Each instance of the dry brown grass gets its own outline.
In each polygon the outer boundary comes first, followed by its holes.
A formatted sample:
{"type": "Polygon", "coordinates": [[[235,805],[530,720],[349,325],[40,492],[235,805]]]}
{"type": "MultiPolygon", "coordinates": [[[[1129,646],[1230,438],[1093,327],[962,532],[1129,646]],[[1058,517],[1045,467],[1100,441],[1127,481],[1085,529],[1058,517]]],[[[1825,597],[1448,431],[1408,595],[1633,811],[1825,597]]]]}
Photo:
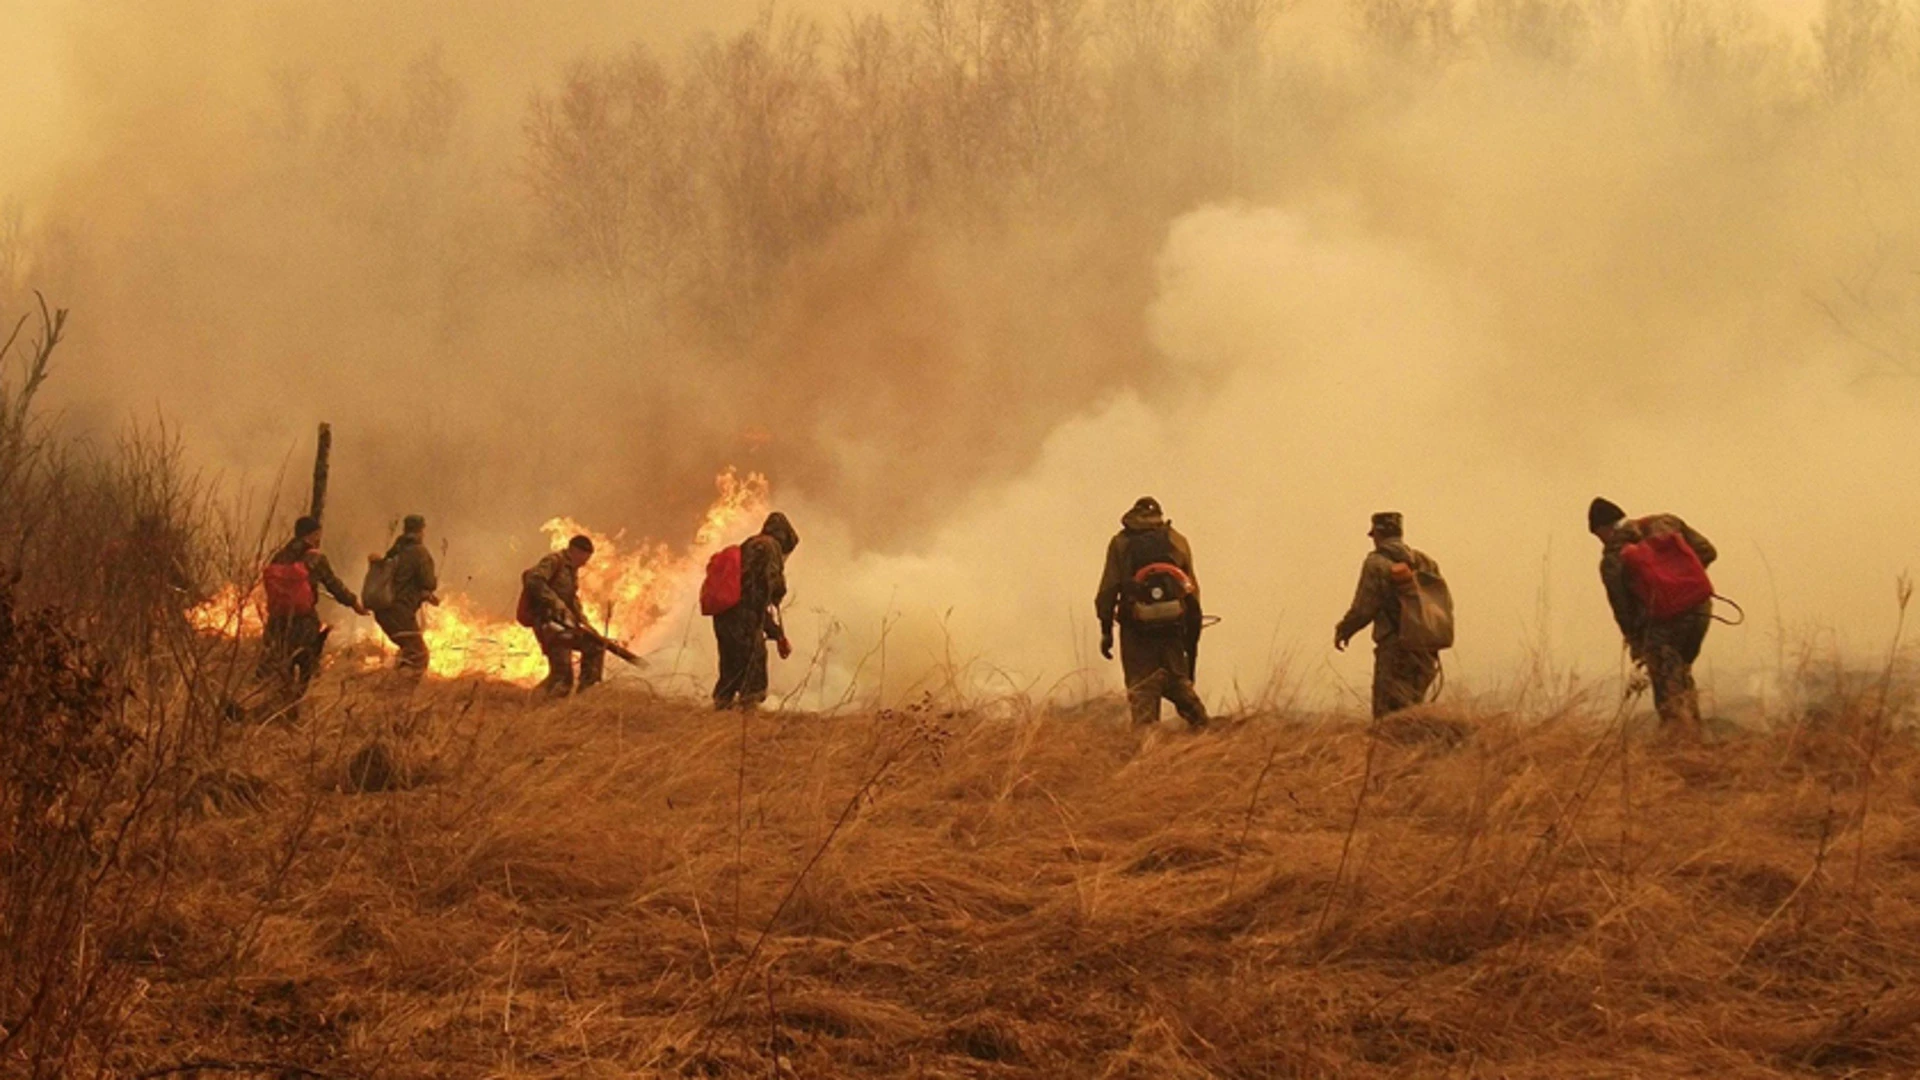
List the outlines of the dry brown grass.
{"type": "Polygon", "coordinates": [[[124,1076],[189,1061],[278,1061],[337,1077],[751,1075],[1082,1076],[1907,1074],[1920,1063],[1920,906],[1920,753],[1904,733],[1880,744],[1872,810],[1861,836],[1859,732],[1837,722],[1695,748],[1626,739],[1603,717],[1531,727],[1455,714],[1398,725],[1375,745],[1363,810],[1353,827],[1369,740],[1364,726],[1262,715],[1202,736],[1127,731],[1113,702],[1064,713],[992,717],[933,707],[843,718],[764,715],[747,727],[743,782],[738,721],[620,687],[570,704],[534,706],[503,688],[439,684],[412,704],[376,677],[327,680],[302,726],[249,728],[231,744],[237,786],[262,797],[205,801],[180,839],[170,896],[143,924],[144,980],[115,1069],[124,1076]],[[381,794],[352,794],[348,761],[378,738],[406,781],[381,794]],[[1864,842],[1866,874],[1852,887],[1852,846],[1864,842]]]}

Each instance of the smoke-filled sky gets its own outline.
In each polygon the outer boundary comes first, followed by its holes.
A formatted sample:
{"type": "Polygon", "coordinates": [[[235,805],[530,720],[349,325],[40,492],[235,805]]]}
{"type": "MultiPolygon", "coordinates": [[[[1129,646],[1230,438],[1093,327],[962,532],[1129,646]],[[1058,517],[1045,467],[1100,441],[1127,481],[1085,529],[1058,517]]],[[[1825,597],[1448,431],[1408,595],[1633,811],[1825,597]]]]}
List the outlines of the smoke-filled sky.
{"type": "Polygon", "coordinates": [[[1411,542],[1440,560],[1460,605],[1456,684],[1494,690],[1519,677],[1530,649],[1597,676],[1615,672],[1618,654],[1583,517],[1590,496],[1681,514],[1720,545],[1715,581],[1752,619],[1711,634],[1707,660],[1722,696],[1741,692],[1789,646],[1822,639],[1864,656],[1892,632],[1894,577],[1915,560],[1917,470],[1906,440],[1920,411],[1920,145],[1911,18],[1836,36],[1816,3],[1483,1],[1435,33],[1436,0],[1297,3],[1253,28],[1223,29],[1203,4],[994,0],[944,24],[913,3],[615,3],[11,3],[0,14],[15,41],[0,92],[0,199],[18,208],[28,238],[0,297],[13,311],[33,285],[74,310],[73,335],[54,387],[70,424],[97,431],[158,411],[177,423],[198,458],[244,487],[300,471],[315,421],[336,426],[335,556],[378,546],[401,513],[424,511],[449,545],[449,577],[508,608],[513,576],[554,514],[676,542],[690,532],[722,466],[764,469],[805,539],[790,568],[802,645],[836,622],[835,655],[858,660],[889,616],[890,694],[953,655],[1001,685],[1045,691],[1095,658],[1091,598],[1105,542],[1136,495],[1156,494],[1192,542],[1215,628],[1202,651],[1201,689],[1217,701],[1261,689],[1277,665],[1316,698],[1366,684],[1366,649],[1333,655],[1330,629],[1349,599],[1371,510],[1403,510],[1411,542]]]}

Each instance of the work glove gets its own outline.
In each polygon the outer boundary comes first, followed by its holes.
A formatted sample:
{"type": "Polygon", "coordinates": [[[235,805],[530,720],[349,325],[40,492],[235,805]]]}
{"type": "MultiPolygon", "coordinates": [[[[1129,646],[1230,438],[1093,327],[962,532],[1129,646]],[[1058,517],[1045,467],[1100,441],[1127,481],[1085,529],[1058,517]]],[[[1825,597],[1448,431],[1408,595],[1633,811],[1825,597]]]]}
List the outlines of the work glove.
{"type": "Polygon", "coordinates": [[[786,660],[791,657],[793,650],[789,640],[786,636],[783,635],[776,640],[777,651],[782,660],[786,660]]]}
{"type": "Polygon", "coordinates": [[[1336,650],[1344,652],[1350,640],[1350,636],[1343,634],[1337,625],[1334,634],[1334,646],[1336,650]]]}
{"type": "Polygon", "coordinates": [[[1108,624],[1102,626],[1100,645],[1100,650],[1103,657],[1109,660],[1113,659],[1113,651],[1114,639],[1112,626],[1108,624]]]}

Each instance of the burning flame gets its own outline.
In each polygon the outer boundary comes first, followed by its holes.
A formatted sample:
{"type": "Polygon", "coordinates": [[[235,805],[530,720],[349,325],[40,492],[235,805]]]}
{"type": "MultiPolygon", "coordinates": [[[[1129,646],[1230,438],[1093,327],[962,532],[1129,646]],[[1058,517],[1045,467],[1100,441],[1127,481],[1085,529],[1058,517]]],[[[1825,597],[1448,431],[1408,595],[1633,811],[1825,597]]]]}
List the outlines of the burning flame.
{"type": "MultiPolygon", "coordinates": [[[[623,533],[605,535],[566,517],[557,517],[542,525],[552,551],[563,549],[573,534],[585,534],[595,542],[595,556],[580,572],[581,605],[597,628],[642,654],[658,646],[668,627],[667,614],[695,602],[707,559],[767,510],[769,491],[767,479],[754,472],[741,477],[731,467],[716,478],[718,496],[695,531],[691,544],[679,553],[665,543],[645,542],[623,546],[623,533]]],[[[422,630],[431,655],[429,674],[445,678],[480,676],[529,686],[545,677],[546,665],[532,630],[491,614],[464,594],[448,594],[439,605],[422,607],[422,630]]],[[[265,621],[258,590],[249,596],[231,584],[188,615],[197,630],[226,637],[259,635],[265,621]]],[[[388,655],[396,650],[381,634],[379,644],[388,655]]]]}
{"type": "Polygon", "coordinates": [[[258,588],[244,593],[236,584],[225,584],[212,598],[185,613],[189,623],[196,631],[228,638],[260,636],[263,632],[265,619],[264,595],[258,588]]]}
{"type": "MultiPolygon", "coordinates": [[[[546,674],[545,663],[532,630],[511,620],[494,620],[478,612],[469,598],[456,593],[445,598],[439,606],[422,607],[422,630],[430,652],[429,673],[446,678],[476,675],[527,685],[539,682],[546,674]]],[[[397,651],[383,635],[378,641],[387,654],[397,651]]]]}

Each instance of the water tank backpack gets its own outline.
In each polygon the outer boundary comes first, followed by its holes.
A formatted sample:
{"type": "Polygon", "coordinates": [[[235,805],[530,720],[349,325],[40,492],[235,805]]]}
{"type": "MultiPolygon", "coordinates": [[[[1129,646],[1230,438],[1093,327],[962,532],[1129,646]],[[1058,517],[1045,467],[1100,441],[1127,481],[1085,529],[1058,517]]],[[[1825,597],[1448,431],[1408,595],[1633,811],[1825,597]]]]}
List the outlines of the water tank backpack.
{"type": "Polygon", "coordinates": [[[393,583],[394,573],[394,559],[370,555],[361,593],[362,602],[369,608],[376,611],[390,609],[396,605],[393,583]]]}
{"type": "Polygon", "coordinates": [[[1195,591],[1191,578],[1179,566],[1164,562],[1155,562],[1142,567],[1133,574],[1130,616],[1135,623],[1152,626],[1165,626],[1182,620],[1187,612],[1186,601],[1195,591]]]}
{"type": "Polygon", "coordinates": [[[1406,563],[1393,563],[1390,572],[1397,591],[1400,605],[1398,634],[1400,643],[1406,648],[1423,651],[1436,651],[1451,648],[1454,642],[1454,615],[1450,588],[1437,570],[1422,570],[1406,563]]]}
{"type": "Polygon", "coordinates": [[[1174,544],[1170,525],[1130,531],[1127,537],[1126,559],[1133,572],[1125,585],[1123,617],[1137,625],[1158,628],[1169,627],[1179,622],[1187,612],[1187,598],[1196,591],[1192,579],[1177,563],[1180,553],[1174,544]]]}
{"type": "Polygon", "coordinates": [[[715,616],[731,610],[742,601],[742,551],[740,545],[732,545],[722,549],[710,557],[700,592],[700,613],[705,616],[715,616]]]}
{"type": "Polygon", "coordinates": [[[516,604],[516,622],[523,627],[532,628],[538,623],[537,608],[532,591],[523,585],[516,604]]]}
{"type": "Polygon", "coordinates": [[[1621,556],[1632,586],[1642,602],[1649,619],[1667,619],[1680,615],[1712,599],[1715,593],[1703,563],[1682,534],[1676,531],[1656,534],[1622,547],[1621,556]]]}
{"type": "Polygon", "coordinates": [[[305,560],[296,560],[289,563],[270,563],[263,569],[262,578],[269,616],[308,615],[315,611],[316,597],[305,560]]]}

